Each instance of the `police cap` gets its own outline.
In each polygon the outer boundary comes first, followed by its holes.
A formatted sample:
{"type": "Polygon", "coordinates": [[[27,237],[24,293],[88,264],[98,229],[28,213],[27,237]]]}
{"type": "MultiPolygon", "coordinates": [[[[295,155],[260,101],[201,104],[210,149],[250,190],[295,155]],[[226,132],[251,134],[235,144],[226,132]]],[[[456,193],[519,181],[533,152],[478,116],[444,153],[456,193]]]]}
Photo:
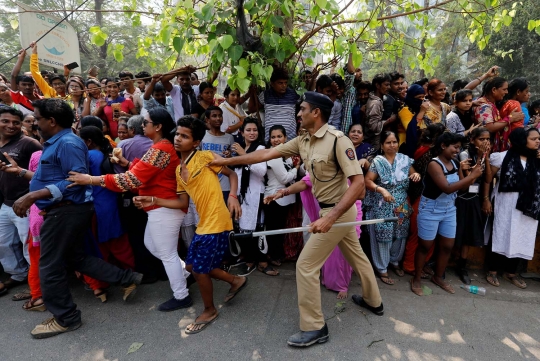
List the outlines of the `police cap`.
{"type": "Polygon", "coordinates": [[[323,94],[316,92],[310,91],[306,91],[303,95],[301,99],[302,102],[307,102],[313,107],[319,108],[324,111],[331,111],[335,103],[327,96],[323,94]]]}

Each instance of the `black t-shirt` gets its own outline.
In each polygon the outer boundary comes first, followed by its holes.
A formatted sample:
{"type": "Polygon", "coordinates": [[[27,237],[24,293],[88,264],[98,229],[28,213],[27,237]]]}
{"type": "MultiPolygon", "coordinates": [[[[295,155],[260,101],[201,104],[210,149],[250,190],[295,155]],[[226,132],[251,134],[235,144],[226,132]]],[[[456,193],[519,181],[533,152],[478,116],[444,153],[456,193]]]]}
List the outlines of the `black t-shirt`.
{"type": "MultiPolygon", "coordinates": [[[[12,140],[2,147],[0,147],[0,152],[6,153],[17,162],[18,166],[24,169],[28,169],[30,158],[33,153],[39,150],[42,150],[42,145],[36,140],[30,137],[24,136],[21,132],[21,136],[15,136],[12,140]]],[[[0,198],[3,204],[12,207],[15,201],[19,198],[28,193],[29,189],[29,181],[12,174],[8,174],[4,172],[0,172],[0,198]]]]}

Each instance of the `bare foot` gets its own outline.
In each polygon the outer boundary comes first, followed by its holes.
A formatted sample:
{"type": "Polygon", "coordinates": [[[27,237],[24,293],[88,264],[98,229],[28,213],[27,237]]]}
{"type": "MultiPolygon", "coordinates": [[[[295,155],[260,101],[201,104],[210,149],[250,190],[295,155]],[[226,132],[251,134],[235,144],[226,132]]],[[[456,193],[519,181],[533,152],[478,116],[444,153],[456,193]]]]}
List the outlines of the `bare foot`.
{"type": "Polygon", "coordinates": [[[346,299],[348,296],[348,292],[346,291],[340,291],[342,292],[338,292],[337,297],[337,299],[346,299]]]}
{"type": "Polygon", "coordinates": [[[196,333],[201,331],[206,327],[219,316],[219,314],[215,308],[212,310],[207,310],[203,311],[203,313],[197,317],[194,323],[189,324],[186,328],[186,332],[189,333],[196,333]]]}

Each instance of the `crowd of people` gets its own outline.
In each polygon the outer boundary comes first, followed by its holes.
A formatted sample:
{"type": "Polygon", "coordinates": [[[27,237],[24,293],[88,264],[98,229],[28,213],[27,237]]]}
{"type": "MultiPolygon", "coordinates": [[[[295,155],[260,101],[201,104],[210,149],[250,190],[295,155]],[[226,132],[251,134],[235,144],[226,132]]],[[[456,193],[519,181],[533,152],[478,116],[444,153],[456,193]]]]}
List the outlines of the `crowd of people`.
{"type": "Polygon", "coordinates": [[[186,334],[201,332],[217,318],[211,278],[231,284],[223,302],[229,302],[248,285],[248,275],[256,271],[275,278],[283,262],[296,260],[301,332],[288,339],[291,346],[306,346],[327,341],[328,331],[321,312],[319,281],[340,299],[347,298],[352,272],[356,272],[362,281],[363,295],[352,295],[354,302],[380,316],[384,311],[375,276],[388,285],[408,273],[411,292],[423,296],[422,279],[428,279],[448,293],[456,292],[444,275],[452,257],[462,283],[472,284],[466,266],[471,247],[486,248],[487,283],[498,288],[500,275],[521,290],[528,285],[517,273],[522,260],[532,260],[540,211],[540,100],[530,101],[529,83],[523,78],[509,80],[500,77],[496,65],[472,81],[457,79],[450,88],[438,78],[409,81],[398,71],[376,75],[368,83],[349,58],[344,67],[344,78],[333,70],[328,75],[304,69],[297,79],[276,66],[266,89],[253,86],[245,95],[228,86],[220,96],[211,81],[201,83],[195,68],[188,66],[163,74],[123,71],[114,78],[81,77],[66,70],[64,75],[39,70],[37,48],[33,42],[29,73],[20,74],[27,52],[21,51],[9,79],[0,74],[0,254],[0,263],[10,279],[0,284],[0,297],[16,286],[27,284],[30,290],[13,294],[13,301],[24,301],[24,311],[50,311],[53,316],[32,330],[34,338],[49,337],[81,327],[81,317],[68,288],[68,275],[74,273],[100,302],[106,302],[110,285],[122,285],[124,301],[132,298],[139,285],[169,280],[172,295],[157,308],[165,312],[192,306],[189,285],[198,283],[205,310],[186,329],[186,334]],[[251,232],[296,227],[309,224],[313,235],[294,233],[252,237],[251,232]],[[363,227],[332,228],[334,222],[374,221],[363,227]],[[376,221],[397,216],[395,223],[376,221]],[[229,239],[231,230],[240,236],[229,239]]]}

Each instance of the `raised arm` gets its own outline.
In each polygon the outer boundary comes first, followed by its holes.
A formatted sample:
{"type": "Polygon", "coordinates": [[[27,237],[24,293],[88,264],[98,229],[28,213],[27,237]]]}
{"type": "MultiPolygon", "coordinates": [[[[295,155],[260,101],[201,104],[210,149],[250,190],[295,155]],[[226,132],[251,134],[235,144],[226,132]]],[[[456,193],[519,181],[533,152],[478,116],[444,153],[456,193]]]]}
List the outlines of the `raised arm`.
{"type": "Polygon", "coordinates": [[[147,101],[150,100],[151,97],[156,83],[159,81],[162,76],[161,74],[154,74],[151,79],[151,81],[147,88],[146,88],[145,92],[143,96],[143,100],[147,101]]]}
{"type": "MultiPolygon", "coordinates": [[[[480,166],[475,166],[469,174],[458,181],[450,184],[447,180],[445,175],[440,165],[435,162],[430,162],[427,171],[436,185],[442,192],[446,194],[450,194],[467,187],[474,183],[475,179],[481,176],[482,170],[480,166]]],[[[461,167],[459,171],[462,177],[461,167]]]]}
{"type": "Polygon", "coordinates": [[[11,89],[14,91],[18,91],[17,78],[19,74],[22,67],[22,65],[25,59],[26,53],[25,49],[21,49],[18,54],[18,58],[16,63],[11,73],[11,89]]]}
{"type": "Polygon", "coordinates": [[[33,49],[30,61],[30,69],[33,78],[36,84],[39,88],[45,98],[52,98],[57,96],[56,92],[46,81],[42,76],[39,70],[38,60],[37,45],[34,41],[29,46],[33,49]]]}

